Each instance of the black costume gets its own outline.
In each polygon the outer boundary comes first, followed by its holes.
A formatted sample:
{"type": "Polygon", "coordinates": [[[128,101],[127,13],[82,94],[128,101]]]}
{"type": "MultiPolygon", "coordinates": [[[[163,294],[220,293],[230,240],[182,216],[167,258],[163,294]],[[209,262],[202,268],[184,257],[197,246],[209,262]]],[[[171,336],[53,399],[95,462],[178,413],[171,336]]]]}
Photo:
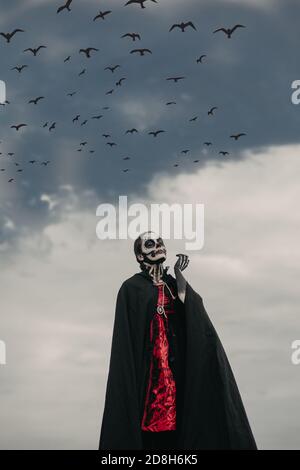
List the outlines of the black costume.
{"type": "MultiPolygon", "coordinates": [[[[169,317],[169,337],[172,361],[170,365],[176,379],[176,431],[156,432],[152,440],[149,432],[145,438],[141,426],[144,410],[152,351],[149,332],[152,317],[157,305],[158,290],[147,271],[143,271],[134,275],[123,283],[118,294],[113,332],[111,353],[99,447],[100,450],[135,450],[147,448],[162,448],[158,444],[163,442],[166,448],[198,450],[205,449],[257,449],[231,368],[221,343],[204,307],[202,299],[187,282],[184,305],[176,296],[174,303],[175,313],[169,317]],[[175,439],[169,439],[170,433],[174,433],[175,439]],[[167,437],[162,440],[163,434],[167,437]]],[[[176,280],[165,272],[162,279],[176,292],[176,280]]]]}

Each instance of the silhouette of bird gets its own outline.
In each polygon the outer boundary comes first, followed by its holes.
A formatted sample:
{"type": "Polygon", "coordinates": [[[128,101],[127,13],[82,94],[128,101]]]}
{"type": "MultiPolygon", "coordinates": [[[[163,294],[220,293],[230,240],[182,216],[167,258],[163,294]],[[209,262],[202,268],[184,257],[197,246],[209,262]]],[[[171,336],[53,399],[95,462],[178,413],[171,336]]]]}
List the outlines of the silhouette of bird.
{"type": "Polygon", "coordinates": [[[79,120],[80,115],[76,115],[76,117],[74,117],[72,121],[73,123],[79,120]]]}
{"type": "Polygon", "coordinates": [[[86,69],[84,69],[77,75],[80,76],[81,76],[86,73],[86,69]]]}
{"type": "Polygon", "coordinates": [[[125,169],[123,169],[124,174],[125,173],[131,170],[127,169],[129,168],[125,169]]]}
{"type": "Polygon", "coordinates": [[[207,56],[208,55],[204,54],[202,55],[198,58],[196,62],[199,63],[203,63],[203,59],[207,57],[207,56]]]}
{"type": "Polygon", "coordinates": [[[11,43],[10,42],[14,35],[18,32],[26,32],[22,29],[17,29],[13,30],[11,33],[7,32],[9,33],[0,32],[0,35],[4,37],[6,39],[7,43],[11,43]]]}
{"type": "Polygon", "coordinates": [[[43,128],[46,128],[48,126],[48,122],[46,122],[45,124],[44,122],[43,128]]]}
{"type": "Polygon", "coordinates": [[[24,52],[30,52],[35,56],[37,56],[37,53],[42,49],[47,48],[47,46],[42,45],[36,48],[28,48],[23,51],[24,52]]]}
{"type": "Polygon", "coordinates": [[[111,147],[118,145],[117,144],[113,142],[107,142],[106,145],[109,145],[111,147]]]}
{"type": "Polygon", "coordinates": [[[123,35],[122,34],[121,38],[130,37],[134,42],[136,39],[141,40],[141,38],[140,34],[136,33],[127,33],[123,35]]]}
{"type": "MultiPolygon", "coordinates": [[[[130,0],[124,5],[126,6],[130,4],[134,4],[135,3],[140,4],[141,8],[145,8],[144,3],[148,0],[130,0]]],[[[157,0],[151,0],[152,2],[157,3],[158,3],[157,0]]]]}
{"type": "Polygon", "coordinates": [[[179,76],[177,77],[170,77],[165,79],[168,81],[174,81],[174,83],[176,83],[180,80],[182,80],[186,78],[186,77],[179,76]]]}
{"type": "Polygon", "coordinates": [[[80,143],[80,146],[83,146],[87,145],[88,142],[86,141],[84,141],[80,143]]]}
{"type": "Polygon", "coordinates": [[[212,142],[204,142],[204,145],[209,146],[213,145],[212,144],[212,142]]]}
{"type": "Polygon", "coordinates": [[[41,165],[47,166],[50,162],[48,159],[47,161],[45,161],[41,162],[41,165]]]}
{"type": "Polygon", "coordinates": [[[23,65],[19,66],[16,66],[10,69],[13,70],[17,70],[20,74],[24,68],[28,67],[28,65],[23,65]]]}
{"type": "Polygon", "coordinates": [[[81,124],[81,126],[83,126],[87,124],[88,120],[84,120],[81,124]]]}
{"type": "Polygon", "coordinates": [[[224,32],[226,34],[228,39],[230,39],[233,33],[239,28],[245,28],[246,26],[240,24],[238,24],[233,27],[234,28],[225,28],[223,27],[216,30],[213,32],[216,33],[221,31],[224,32]]]}
{"type": "Polygon", "coordinates": [[[180,165],[176,163],[177,164],[172,165],[175,167],[178,167],[180,165]]]}
{"type": "Polygon", "coordinates": [[[198,160],[194,160],[194,163],[198,163],[200,161],[198,160]]]}
{"type": "Polygon", "coordinates": [[[235,134],[234,136],[234,134],[229,137],[232,138],[236,141],[241,137],[244,136],[246,136],[246,133],[238,133],[240,134],[235,134]]]}
{"type": "Polygon", "coordinates": [[[11,126],[11,128],[13,128],[17,130],[18,132],[22,127],[26,127],[28,125],[23,123],[22,124],[14,125],[11,126]]]}
{"type": "Polygon", "coordinates": [[[65,4],[58,8],[57,13],[59,13],[64,10],[67,9],[70,13],[71,9],[70,6],[73,0],[67,0],[65,4]]]}
{"type": "Polygon", "coordinates": [[[116,86],[121,86],[123,81],[127,79],[124,77],[123,77],[118,81],[116,82],[116,86]]]}
{"type": "Polygon", "coordinates": [[[168,102],[167,101],[166,106],[175,105],[176,105],[176,102],[174,101],[170,101],[172,102],[168,102]]]}
{"type": "Polygon", "coordinates": [[[117,65],[113,66],[109,66],[105,67],[104,71],[105,70],[109,70],[113,73],[116,69],[120,67],[120,65],[117,65]]]}
{"type": "Polygon", "coordinates": [[[85,57],[89,58],[91,57],[91,53],[92,51],[96,51],[96,52],[100,50],[98,49],[93,47],[89,47],[85,49],[81,49],[80,48],[79,53],[83,53],[82,52],[87,56],[85,57]]]}
{"type": "Polygon", "coordinates": [[[186,150],[182,150],[181,153],[187,155],[185,154],[189,153],[190,150],[188,149],[184,149],[186,150]]]}
{"type": "Polygon", "coordinates": [[[31,164],[33,164],[37,161],[35,160],[30,160],[29,163],[31,164]]]}
{"type": "Polygon", "coordinates": [[[208,115],[214,116],[212,115],[214,115],[214,111],[218,109],[216,106],[214,107],[213,107],[208,111],[208,115]]]}
{"type": "Polygon", "coordinates": [[[114,89],[112,89],[108,91],[104,94],[108,95],[113,93],[114,91],[114,89]]]}
{"type": "Polygon", "coordinates": [[[104,20],[106,16],[112,12],[113,11],[109,10],[107,11],[103,11],[105,12],[100,11],[99,14],[96,15],[93,19],[93,21],[95,21],[100,18],[104,20]]]}
{"type": "Polygon", "coordinates": [[[69,60],[70,62],[71,56],[69,56],[64,59],[64,63],[68,62],[69,60]]]}
{"type": "Polygon", "coordinates": [[[126,156],[128,157],[123,157],[124,162],[125,161],[130,160],[130,157],[126,156]]]}
{"type": "Polygon", "coordinates": [[[12,183],[14,180],[14,178],[11,178],[7,181],[10,183],[12,183]]]}
{"type": "Polygon", "coordinates": [[[136,133],[139,131],[135,128],[131,128],[133,129],[126,130],[125,134],[130,134],[128,133],[134,134],[132,133],[136,133]]]}
{"type": "Polygon", "coordinates": [[[45,98],[44,96],[40,96],[34,99],[32,99],[29,101],[28,102],[30,105],[31,103],[37,105],[39,101],[45,98]]]}
{"type": "Polygon", "coordinates": [[[144,56],[146,52],[152,54],[152,51],[151,50],[146,48],[141,48],[143,49],[134,49],[130,51],[130,54],[137,53],[141,54],[140,55],[140,56],[144,56]]]}
{"type": "Polygon", "coordinates": [[[179,24],[173,24],[169,30],[169,32],[170,32],[176,28],[181,29],[182,32],[185,32],[185,29],[188,27],[190,27],[196,30],[196,28],[192,22],[190,21],[188,22],[182,22],[179,24]]]}
{"type": "Polygon", "coordinates": [[[67,96],[72,97],[78,92],[75,91],[73,92],[71,92],[67,94],[67,96]]]}
{"type": "Polygon", "coordinates": [[[101,109],[107,110],[111,108],[108,106],[106,106],[101,109]]]}
{"type": "Polygon", "coordinates": [[[50,132],[54,129],[56,128],[56,122],[53,122],[49,128],[49,132],[50,132]]]}
{"type": "Polygon", "coordinates": [[[190,119],[189,118],[189,122],[195,122],[198,118],[198,116],[196,116],[190,119]]]}
{"type": "Polygon", "coordinates": [[[149,135],[153,135],[153,137],[157,137],[157,135],[161,134],[159,133],[163,133],[166,131],[162,130],[156,130],[158,131],[154,131],[148,132],[149,135]]]}
{"type": "Polygon", "coordinates": [[[98,120],[104,116],[102,115],[95,115],[97,116],[93,116],[92,119],[97,119],[98,120]]]}
{"type": "Polygon", "coordinates": [[[102,134],[102,135],[104,138],[108,138],[112,136],[109,134],[102,134]]]}
{"type": "Polygon", "coordinates": [[[229,152],[225,151],[220,151],[219,154],[224,156],[229,155],[229,152]]]}

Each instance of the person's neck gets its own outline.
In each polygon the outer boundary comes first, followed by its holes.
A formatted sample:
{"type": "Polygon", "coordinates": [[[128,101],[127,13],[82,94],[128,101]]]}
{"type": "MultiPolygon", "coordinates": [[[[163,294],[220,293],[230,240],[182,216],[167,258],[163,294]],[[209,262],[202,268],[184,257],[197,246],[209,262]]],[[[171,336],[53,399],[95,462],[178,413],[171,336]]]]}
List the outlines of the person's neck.
{"type": "Polygon", "coordinates": [[[151,277],[153,281],[154,285],[155,284],[159,283],[162,279],[164,270],[163,267],[163,263],[155,264],[151,264],[145,263],[145,266],[146,270],[151,277]]]}

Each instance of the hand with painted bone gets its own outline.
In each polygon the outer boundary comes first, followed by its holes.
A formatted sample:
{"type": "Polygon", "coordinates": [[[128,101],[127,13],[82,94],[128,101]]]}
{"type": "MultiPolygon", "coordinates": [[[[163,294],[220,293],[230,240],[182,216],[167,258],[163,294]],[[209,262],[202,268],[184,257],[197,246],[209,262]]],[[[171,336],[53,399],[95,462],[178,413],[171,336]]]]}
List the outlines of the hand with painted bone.
{"type": "Polygon", "coordinates": [[[177,260],[174,267],[174,271],[177,283],[178,296],[180,300],[184,303],[185,299],[186,289],[186,281],[182,273],[182,271],[186,269],[189,263],[189,258],[187,255],[181,254],[177,254],[178,259],[177,260]]]}

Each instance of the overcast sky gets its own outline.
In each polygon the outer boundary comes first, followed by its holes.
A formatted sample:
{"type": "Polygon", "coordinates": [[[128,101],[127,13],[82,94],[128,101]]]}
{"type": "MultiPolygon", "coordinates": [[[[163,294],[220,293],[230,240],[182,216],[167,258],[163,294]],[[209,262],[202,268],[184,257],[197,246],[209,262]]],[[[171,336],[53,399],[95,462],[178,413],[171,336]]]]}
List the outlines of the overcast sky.
{"type": "MultiPolygon", "coordinates": [[[[7,366],[0,366],[0,449],[97,448],[105,393],[116,294],[122,281],[137,271],[131,241],[99,241],[96,237],[96,207],[103,202],[117,202],[118,195],[127,194],[132,202],[201,203],[205,205],[205,247],[199,252],[190,252],[188,279],[201,296],[224,344],[237,379],[259,448],[300,448],[300,412],[298,404],[300,389],[300,368],[291,364],[291,342],[300,337],[299,304],[299,241],[300,222],[297,206],[300,197],[299,176],[300,168],[299,107],[291,104],[291,82],[300,78],[298,44],[300,6],[296,1],[212,0],[166,0],[124,7],[125,0],[74,0],[70,12],[55,13],[61,1],[37,0],[1,2],[0,31],[7,33],[18,27],[26,31],[15,35],[9,44],[0,36],[1,80],[6,81],[8,105],[1,106],[0,183],[0,337],[7,345],[7,366]],[[239,23],[247,26],[236,31],[230,40],[221,32],[213,34],[214,29],[239,23]],[[169,32],[171,24],[191,20],[197,28],[169,32]],[[128,52],[137,47],[149,48],[153,53],[142,57],[128,52]],[[89,60],[77,51],[88,46],[98,48],[89,60]],[[104,20],[92,21],[99,10],[113,10],[104,20]],[[119,36],[133,31],[141,34],[141,42],[119,36]],[[23,49],[45,45],[35,57],[23,49]],[[176,84],[165,80],[172,75],[187,77],[176,84]],[[229,136],[240,131],[248,134],[235,142],[229,136]],[[158,128],[166,131],[155,138],[147,133],[158,128]],[[26,122],[27,126],[17,131],[9,126],[26,122]],[[39,96],[46,97],[36,105],[27,102],[39,96]],[[20,74],[12,67],[28,65],[20,74]],[[134,127],[140,132],[126,135],[125,131],[134,127]],[[206,114],[212,106],[218,107],[213,116],[206,114]],[[119,64],[114,73],[103,68],[119,64]],[[207,55],[202,64],[195,62],[202,54],[207,55]],[[218,155],[221,149],[230,153],[226,157],[218,155]],[[114,84],[122,77],[126,78],[119,87],[114,84]],[[107,140],[118,145],[109,148],[107,140]],[[72,119],[79,114],[80,118],[73,124],[72,119]],[[54,121],[57,128],[48,131],[54,121]],[[99,121],[91,117],[102,114],[99,121]]],[[[184,241],[168,240],[168,264],[174,264],[176,252],[184,250],[184,241]]]]}

